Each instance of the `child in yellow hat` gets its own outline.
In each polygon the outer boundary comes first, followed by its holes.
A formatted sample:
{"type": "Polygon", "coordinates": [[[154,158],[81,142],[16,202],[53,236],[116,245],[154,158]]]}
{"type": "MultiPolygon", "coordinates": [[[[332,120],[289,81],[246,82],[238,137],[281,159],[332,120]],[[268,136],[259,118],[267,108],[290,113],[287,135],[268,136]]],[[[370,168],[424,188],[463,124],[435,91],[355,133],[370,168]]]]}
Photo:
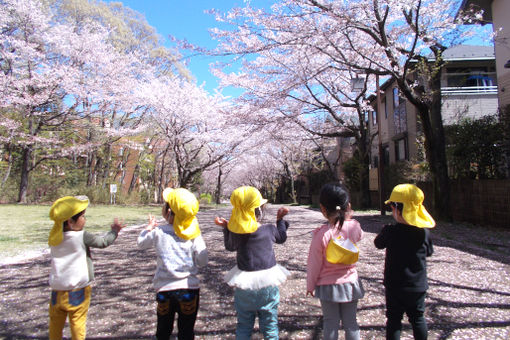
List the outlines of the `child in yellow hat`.
{"type": "Polygon", "coordinates": [[[337,340],[341,320],[346,340],[360,340],[360,330],[356,318],[358,300],[364,296],[364,290],[357,271],[358,249],[356,244],[363,238],[363,232],[359,222],[351,218],[352,213],[349,194],[345,187],[339,183],[327,183],[321,189],[319,199],[321,212],[328,222],[313,231],[307,262],[307,294],[319,298],[323,314],[323,339],[332,340],[337,340]]]}
{"type": "Polygon", "coordinates": [[[199,204],[194,194],[183,188],[176,189],[166,188],[163,193],[164,202],[161,213],[166,222],[158,226],[154,217],[150,215],[148,225],[140,234],[137,241],[138,247],[142,249],[155,248],[157,256],[157,267],[153,282],[153,286],[156,291],[157,311],[157,326],[156,335],[157,339],[169,339],[172,332],[176,312],[178,316],[178,339],[194,339],[194,328],[199,306],[199,279],[197,275],[199,268],[207,265],[208,259],[208,254],[204,240],[201,234],[196,216],[199,209],[199,204]]]}
{"type": "Polygon", "coordinates": [[[278,324],[279,284],[283,283],[290,274],[285,268],[277,264],[273,248],[273,243],[283,244],[286,240],[289,223],[282,219],[290,211],[283,206],[277,211],[276,224],[268,224],[258,225],[262,214],[261,207],[267,202],[256,188],[249,186],[236,188],[231,195],[230,200],[233,207],[230,220],[219,217],[215,217],[215,223],[223,227],[224,237],[224,243],[227,250],[237,252],[237,265],[225,275],[226,283],[235,288],[234,297],[234,303],[237,315],[236,339],[250,339],[256,316],[258,315],[260,329],[266,339],[278,339],[278,324]]]}
{"type": "Polygon", "coordinates": [[[105,248],[113,243],[121,229],[126,227],[115,218],[110,231],[104,236],[94,235],[83,230],[86,220],[84,215],[90,200],[85,196],[76,197],[66,196],[55,201],[50,210],[49,216],[54,221],[54,225],[50,233],[48,242],[50,247],[51,267],[49,283],[52,290],[49,311],[50,320],[49,327],[49,340],[62,339],[65,322],[68,315],[73,340],[78,339],[85,339],[86,331],[86,321],[91,295],[91,283],[94,278],[94,271],[90,253],[90,247],[105,248]]]}
{"type": "Polygon", "coordinates": [[[426,339],[428,331],[424,315],[425,307],[425,298],[428,287],[426,257],[431,256],[433,252],[433,246],[430,236],[429,229],[435,227],[435,222],[423,205],[424,194],[418,187],[412,184],[401,184],[394,187],[389,199],[385,203],[390,205],[393,217],[397,223],[392,225],[385,225],[373,242],[378,249],[386,249],[384,276],[384,281],[386,300],[386,339],[399,339],[402,327],[401,321],[405,311],[412,326],[415,339],[426,339]]]}

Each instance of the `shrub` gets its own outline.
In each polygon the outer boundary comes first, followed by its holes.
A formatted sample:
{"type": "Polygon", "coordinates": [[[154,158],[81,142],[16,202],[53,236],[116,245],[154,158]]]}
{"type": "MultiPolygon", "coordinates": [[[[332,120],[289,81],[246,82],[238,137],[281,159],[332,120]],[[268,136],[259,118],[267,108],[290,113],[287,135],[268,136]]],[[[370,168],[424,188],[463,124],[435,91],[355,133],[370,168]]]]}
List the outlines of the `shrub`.
{"type": "Polygon", "coordinates": [[[212,195],[209,193],[201,193],[200,196],[199,200],[200,204],[211,204],[212,200],[212,195]]]}

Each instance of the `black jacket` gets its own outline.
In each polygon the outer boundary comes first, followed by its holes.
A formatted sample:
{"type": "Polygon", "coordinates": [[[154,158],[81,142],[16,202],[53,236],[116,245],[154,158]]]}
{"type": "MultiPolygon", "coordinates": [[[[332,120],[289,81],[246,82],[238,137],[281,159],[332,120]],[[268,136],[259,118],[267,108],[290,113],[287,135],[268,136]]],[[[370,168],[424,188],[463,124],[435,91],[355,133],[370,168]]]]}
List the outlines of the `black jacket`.
{"type": "Polygon", "coordinates": [[[420,228],[414,226],[397,223],[396,225],[385,225],[374,241],[375,246],[379,249],[386,249],[384,276],[384,286],[388,289],[396,289],[411,292],[425,292],[428,288],[426,262],[426,257],[432,255],[433,251],[433,247],[429,230],[420,228]]]}
{"type": "Polygon", "coordinates": [[[225,228],[223,229],[224,235],[224,240],[225,248],[230,251],[237,251],[237,265],[240,270],[247,271],[255,271],[268,269],[276,265],[276,261],[273,246],[274,242],[281,244],[285,242],[287,237],[286,231],[288,227],[288,221],[279,220],[276,227],[272,224],[268,224],[260,225],[255,232],[247,234],[240,234],[234,233],[225,228]]]}

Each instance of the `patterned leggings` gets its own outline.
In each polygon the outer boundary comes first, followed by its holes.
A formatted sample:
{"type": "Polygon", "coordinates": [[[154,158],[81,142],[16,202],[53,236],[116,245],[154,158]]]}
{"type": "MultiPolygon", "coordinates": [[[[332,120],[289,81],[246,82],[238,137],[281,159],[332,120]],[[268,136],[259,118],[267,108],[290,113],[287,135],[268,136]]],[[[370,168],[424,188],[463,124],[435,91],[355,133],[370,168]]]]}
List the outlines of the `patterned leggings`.
{"type": "Polygon", "coordinates": [[[178,316],[177,324],[178,328],[178,339],[194,339],[194,327],[199,306],[199,289],[177,289],[179,290],[163,291],[156,293],[157,309],[157,329],[156,336],[158,340],[168,340],[173,330],[173,325],[176,312],[178,316]]]}

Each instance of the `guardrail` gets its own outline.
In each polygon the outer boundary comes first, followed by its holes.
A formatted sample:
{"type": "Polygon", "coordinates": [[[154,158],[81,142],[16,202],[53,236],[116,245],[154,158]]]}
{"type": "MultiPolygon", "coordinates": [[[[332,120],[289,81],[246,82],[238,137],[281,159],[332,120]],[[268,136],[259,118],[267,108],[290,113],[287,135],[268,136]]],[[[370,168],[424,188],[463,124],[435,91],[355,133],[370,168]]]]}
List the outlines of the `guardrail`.
{"type": "Polygon", "coordinates": [[[473,94],[471,95],[478,94],[497,94],[497,86],[479,86],[475,87],[442,87],[440,92],[444,95],[449,94],[457,94],[468,95],[473,94]]]}

